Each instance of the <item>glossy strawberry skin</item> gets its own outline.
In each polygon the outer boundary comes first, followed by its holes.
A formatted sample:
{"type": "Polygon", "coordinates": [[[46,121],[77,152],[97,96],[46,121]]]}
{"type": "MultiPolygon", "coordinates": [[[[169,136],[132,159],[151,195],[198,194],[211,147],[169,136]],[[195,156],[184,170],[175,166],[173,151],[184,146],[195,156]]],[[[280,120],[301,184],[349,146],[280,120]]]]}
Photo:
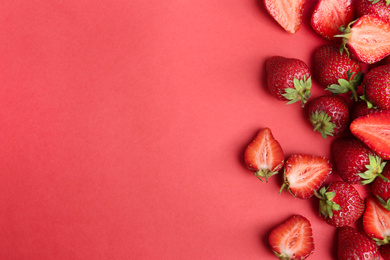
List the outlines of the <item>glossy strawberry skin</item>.
{"type": "Polygon", "coordinates": [[[363,180],[358,174],[366,171],[366,165],[370,165],[369,159],[369,155],[376,156],[376,154],[367,147],[359,140],[354,137],[343,137],[335,140],[332,144],[332,152],[334,163],[335,168],[338,173],[342,179],[346,182],[350,184],[360,184],[363,180]]]}
{"type": "Polygon", "coordinates": [[[272,230],[269,236],[269,243],[273,252],[281,259],[291,259],[302,260],[307,258],[314,252],[315,248],[312,230],[310,222],[308,219],[301,215],[294,215],[288,219],[284,222],[272,230]]]}
{"type": "Polygon", "coordinates": [[[390,260],[390,244],[385,244],[387,245],[383,245],[379,247],[379,250],[381,255],[383,259],[384,260],[390,260]]]}
{"type": "Polygon", "coordinates": [[[373,113],[382,111],[381,109],[377,109],[373,107],[369,108],[367,102],[363,100],[359,100],[357,101],[352,103],[351,109],[350,112],[350,120],[351,122],[357,118],[360,117],[373,113]]]}
{"type": "Polygon", "coordinates": [[[375,107],[385,110],[390,110],[390,65],[383,65],[370,70],[365,74],[363,82],[365,91],[365,99],[371,103],[375,107]]]}
{"type": "Polygon", "coordinates": [[[381,245],[390,243],[390,212],[382,206],[378,200],[374,197],[371,196],[366,199],[366,207],[365,211],[363,215],[363,228],[366,235],[373,239],[377,244],[377,245],[381,245]]]}
{"type": "Polygon", "coordinates": [[[380,256],[378,248],[374,242],[364,234],[361,233],[355,229],[349,226],[344,226],[346,227],[341,227],[337,229],[338,252],[338,260],[364,260],[368,259],[373,260],[379,260],[380,256]]]}
{"type": "Polygon", "coordinates": [[[374,15],[375,15],[384,19],[390,22],[390,5],[387,5],[385,0],[381,0],[376,2],[377,3],[373,3],[373,0],[355,0],[354,4],[356,8],[356,12],[358,17],[369,14],[374,15]]]}
{"type": "MultiPolygon", "coordinates": [[[[383,180],[385,179],[380,178],[376,178],[372,184],[371,186],[371,190],[374,196],[381,198],[381,199],[385,205],[383,206],[386,206],[386,202],[390,201],[390,182],[383,180]]],[[[385,178],[390,179],[390,163],[387,163],[384,168],[382,174],[385,178]]],[[[388,210],[390,210],[390,207],[388,207],[388,210]]]]}

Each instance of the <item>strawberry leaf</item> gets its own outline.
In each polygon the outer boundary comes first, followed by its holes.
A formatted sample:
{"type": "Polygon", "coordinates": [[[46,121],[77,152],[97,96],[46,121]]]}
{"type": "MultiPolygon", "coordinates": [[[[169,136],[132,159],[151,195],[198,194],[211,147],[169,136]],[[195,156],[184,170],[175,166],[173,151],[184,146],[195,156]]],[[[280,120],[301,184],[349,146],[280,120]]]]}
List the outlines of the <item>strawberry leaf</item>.
{"type": "Polygon", "coordinates": [[[383,169],[386,164],[386,162],[382,162],[381,158],[377,156],[374,156],[370,154],[369,157],[369,164],[365,166],[367,170],[365,172],[357,174],[363,179],[360,184],[364,185],[368,184],[374,181],[376,177],[378,177],[382,178],[386,181],[390,181],[388,179],[381,174],[383,169]]]}
{"type": "Polygon", "coordinates": [[[302,104],[302,107],[304,107],[311,95],[311,88],[312,84],[310,76],[307,80],[305,76],[304,77],[304,78],[300,80],[296,79],[298,78],[293,78],[294,88],[286,88],[284,94],[281,94],[288,100],[287,104],[291,104],[301,100],[302,104]]]}

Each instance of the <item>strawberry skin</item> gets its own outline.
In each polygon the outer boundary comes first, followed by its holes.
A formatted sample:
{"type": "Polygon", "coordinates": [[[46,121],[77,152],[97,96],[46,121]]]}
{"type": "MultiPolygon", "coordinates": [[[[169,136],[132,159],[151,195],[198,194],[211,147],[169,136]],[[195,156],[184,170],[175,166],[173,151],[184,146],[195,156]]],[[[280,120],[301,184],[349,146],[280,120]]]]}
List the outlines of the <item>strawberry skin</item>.
{"type": "Polygon", "coordinates": [[[332,144],[332,152],[334,164],[336,170],[344,181],[350,184],[367,184],[373,182],[377,176],[382,176],[382,171],[386,163],[371,150],[362,142],[355,137],[343,137],[341,138],[337,138],[332,144]]]}
{"type": "Polygon", "coordinates": [[[335,94],[345,93],[351,91],[355,99],[357,100],[356,88],[361,84],[363,77],[362,68],[362,64],[352,59],[345,53],[340,53],[340,50],[336,46],[327,44],[319,47],[315,50],[314,57],[314,74],[320,85],[335,94]]]}
{"type": "Polygon", "coordinates": [[[380,256],[378,248],[376,244],[369,238],[355,229],[349,226],[337,228],[337,237],[338,247],[337,252],[338,256],[338,260],[379,260],[380,256]]]}
{"type": "Polygon", "coordinates": [[[379,247],[379,250],[381,255],[384,260],[390,260],[390,244],[385,244],[387,245],[383,245],[379,247]]]}
{"type": "Polygon", "coordinates": [[[378,112],[372,113],[371,114],[357,118],[350,125],[350,129],[353,135],[354,135],[364,143],[377,154],[382,158],[386,160],[390,160],[390,111],[382,111],[378,112]]]}
{"type": "Polygon", "coordinates": [[[328,188],[325,187],[321,188],[320,192],[315,194],[320,200],[320,214],[323,219],[330,225],[336,227],[341,227],[349,225],[353,223],[360,218],[364,211],[364,200],[360,196],[357,190],[352,185],[342,181],[335,181],[328,186],[328,188]]]}
{"type": "Polygon", "coordinates": [[[316,98],[309,104],[308,111],[310,121],[314,127],[313,131],[318,131],[322,136],[323,138],[327,138],[328,135],[335,136],[341,133],[348,128],[349,122],[349,106],[346,100],[343,96],[328,95],[324,95],[316,98]]]}
{"type": "Polygon", "coordinates": [[[294,103],[298,101],[302,101],[302,106],[304,106],[311,94],[311,73],[309,68],[306,63],[298,59],[278,56],[274,56],[267,59],[266,62],[267,86],[272,95],[277,99],[283,101],[289,101],[288,104],[294,103]]]}
{"type": "Polygon", "coordinates": [[[386,210],[379,202],[375,197],[368,197],[366,200],[366,207],[365,211],[363,215],[363,228],[366,235],[373,239],[377,245],[390,244],[390,211],[386,210]]]}
{"type": "Polygon", "coordinates": [[[376,67],[371,69],[365,74],[363,82],[364,86],[364,98],[368,103],[369,107],[373,106],[379,109],[390,110],[390,65],[381,65],[383,66],[376,67]]]}
{"type": "Polygon", "coordinates": [[[361,62],[369,64],[377,62],[390,54],[390,22],[387,21],[375,15],[363,15],[356,21],[352,22],[346,27],[342,29],[342,34],[338,36],[343,38],[342,49],[351,55],[355,59],[361,62]]]}
{"type": "Polygon", "coordinates": [[[355,0],[356,12],[359,17],[368,14],[375,15],[384,19],[390,22],[390,4],[389,6],[390,1],[388,0],[355,0]]]}
{"type": "Polygon", "coordinates": [[[261,177],[263,177],[267,180],[271,176],[277,173],[283,167],[284,161],[284,153],[282,148],[279,143],[274,137],[270,129],[266,128],[260,130],[253,141],[248,145],[245,151],[244,156],[246,167],[257,172],[253,173],[261,180],[261,177]]]}
{"type": "Polygon", "coordinates": [[[371,190],[374,196],[376,196],[383,206],[389,211],[390,211],[390,181],[386,181],[390,178],[390,163],[387,163],[384,167],[382,173],[383,178],[379,178],[375,179],[371,186],[371,190]]]}
{"type": "Polygon", "coordinates": [[[286,31],[293,34],[297,32],[300,28],[302,22],[302,18],[305,2],[305,0],[264,0],[264,5],[266,9],[273,19],[286,31]]]}
{"type": "Polygon", "coordinates": [[[315,248],[314,243],[313,234],[310,221],[302,215],[294,215],[288,219],[284,222],[272,230],[269,236],[269,243],[272,250],[279,259],[287,259],[292,260],[296,259],[302,260],[308,257],[314,252],[315,248]]]}
{"type": "Polygon", "coordinates": [[[312,14],[311,19],[311,25],[315,32],[328,40],[335,40],[334,35],[339,34],[339,28],[340,26],[349,24],[354,18],[354,8],[351,0],[320,0],[316,5],[312,14]]]}
{"type": "Polygon", "coordinates": [[[373,107],[369,107],[369,106],[366,101],[362,100],[357,100],[359,101],[353,102],[350,113],[350,120],[351,122],[357,118],[363,116],[367,115],[371,113],[383,111],[381,109],[377,109],[373,107]]]}
{"type": "Polygon", "coordinates": [[[327,158],[319,156],[304,154],[296,154],[291,156],[285,161],[284,176],[284,182],[280,190],[280,192],[285,189],[295,196],[302,199],[306,199],[311,197],[314,195],[314,191],[320,188],[323,183],[328,177],[332,172],[332,166],[330,162],[327,158]]]}

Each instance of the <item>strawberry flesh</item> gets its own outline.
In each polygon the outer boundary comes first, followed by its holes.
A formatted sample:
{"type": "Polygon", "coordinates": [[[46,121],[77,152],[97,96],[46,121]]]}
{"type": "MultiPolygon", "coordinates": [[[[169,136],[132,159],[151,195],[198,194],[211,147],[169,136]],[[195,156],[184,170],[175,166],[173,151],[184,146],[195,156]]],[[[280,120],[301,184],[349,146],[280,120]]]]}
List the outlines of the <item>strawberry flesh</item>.
{"type": "Polygon", "coordinates": [[[296,33],[300,28],[305,1],[306,0],[264,0],[264,4],[268,12],[279,25],[285,30],[290,33],[296,33]]]}
{"type": "Polygon", "coordinates": [[[375,197],[368,197],[366,200],[366,208],[363,217],[363,228],[366,234],[370,237],[379,245],[387,244],[390,243],[390,211],[386,210],[379,202],[375,197]]]}

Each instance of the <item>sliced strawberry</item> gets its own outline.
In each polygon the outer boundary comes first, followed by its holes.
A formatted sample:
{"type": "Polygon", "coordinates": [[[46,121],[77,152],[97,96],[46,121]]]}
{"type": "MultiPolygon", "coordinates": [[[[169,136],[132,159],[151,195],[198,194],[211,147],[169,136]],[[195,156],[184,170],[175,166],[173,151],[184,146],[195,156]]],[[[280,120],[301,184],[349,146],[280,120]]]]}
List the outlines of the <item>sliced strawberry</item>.
{"type": "Polygon", "coordinates": [[[282,149],[278,141],[274,138],[270,129],[266,128],[260,130],[253,141],[246,148],[244,156],[245,162],[248,168],[257,172],[253,173],[261,180],[261,177],[263,177],[267,180],[271,176],[275,174],[283,167],[284,161],[284,154],[282,149]]]}
{"type": "Polygon", "coordinates": [[[276,256],[280,259],[289,259],[291,260],[298,259],[302,260],[305,259],[313,253],[315,248],[314,243],[313,235],[311,225],[308,219],[300,215],[294,215],[271,231],[269,238],[269,243],[272,249],[276,256]]]}
{"type": "Polygon", "coordinates": [[[311,25],[315,32],[325,38],[329,40],[335,40],[334,36],[340,33],[339,27],[344,25],[348,25],[354,18],[354,9],[351,0],[319,0],[312,14],[311,21],[311,25]]]}
{"type": "Polygon", "coordinates": [[[318,156],[303,154],[297,154],[289,157],[285,163],[284,178],[284,182],[280,190],[280,192],[284,189],[286,189],[295,196],[299,198],[304,199],[309,198],[313,196],[315,191],[320,188],[322,184],[332,172],[332,168],[331,164],[327,158],[318,156]]]}
{"type": "Polygon", "coordinates": [[[379,156],[386,160],[390,160],[390,111],[382,111],[378,112],[372,113],[371,114],[357,118],[351,123],[350,128],[352,134],[362,141],[370,148],[376,152],[379,156]]]}
{"type": "Polygon", "coordinates": [[[390,211],[386,210],[379,202],[375,197],[368,197],[366,200],[366,207],[365,211],[363,215],[363,228],[366,234],[374,240],[378,244],[376,245],[381,245],[390,243],[390,211]]]}
{"type": "Polygon", "coordinates": [[[305,1],[306,0],[264,0],[264,4],[268,12],[278,24],[288,32],[293,33],[297,32],[300,28],[305,1]]]}

